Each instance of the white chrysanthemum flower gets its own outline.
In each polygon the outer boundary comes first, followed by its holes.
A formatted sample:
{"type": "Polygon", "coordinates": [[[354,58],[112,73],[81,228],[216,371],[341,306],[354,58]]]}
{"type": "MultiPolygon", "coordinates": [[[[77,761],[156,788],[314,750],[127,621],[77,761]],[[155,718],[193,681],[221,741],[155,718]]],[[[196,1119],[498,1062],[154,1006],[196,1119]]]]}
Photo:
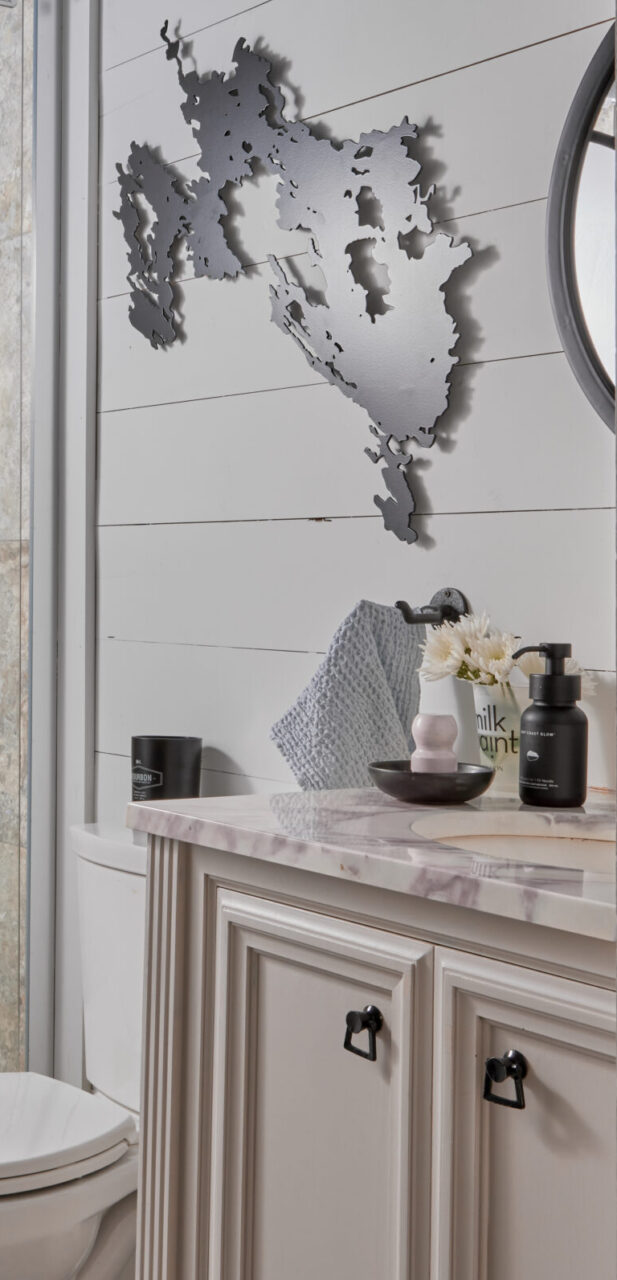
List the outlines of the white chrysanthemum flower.
{"type": "Polygon", "coordinates": [[[423,646],[424,656],[420,674],[425,680],[435,680],[451,675],[476,683],[489,685],[506,683],[514,665],[512,655],[519,643],[516,637],[492,628],[488,614],[466,615],[454,623],[444,623],[440,627],[431,629],[423,646]]]}
{"type": "Polygon", "coordinates": [[[485,613],[481,615],[463,615],[453,626],[455,630],[460,637],[465,647],[471,648],[477,640],[485,637],[491,633],[490,617],[485,613]]]}
{"type": "MultiPolygon", "coordinates": [[[[572,657],[565,660],[565,672],[569,675],[581,675],[582,698],[586,699],[595,695],[597,686],[593,675],[580,666],[581,665],[572,657]]],[[[521,655],[515,664],[523,673],[527,677],[532,674],[545,674],[545,659],[542,654],[533,652],[521,655]]]]}
{"type": "Polygon", "coordinates": [[[532,652],[523,654],[516,660],[516,665],[523,673],[527,677],[532,674],[540,674],[544,673],[545,667],[545,659],[538,653],[532,652]]]}
{"type": "Polygon", "coordinates": [[[513,655],[518,643],[517,639],[509,633],[497,632],[478,638],[467,657],[467,662],[472,672],[478,671],[477,679],[481,683],[496,683],[503,684],[507,682],[514,665],[513,655]]]}
{"type": "Polygon", "coordinates": [[[597,683],[595,677],[592,673],[581,667],[574,658],[566,659],[565,668],[566,674],[577,674],[581,676],[582,700],[595,696],[597,689],[597,683]]]}
{"type": "Polygon", "coordinates": [[[430,681],[438,680],[448,675],[457,675],[465,658],[465,649],[460,637],[457,633],[456,625],[446,623],[439,627],[430,629],[423,645],[423,660],[420,669],[420,674],[423,679],[430,681]]]}

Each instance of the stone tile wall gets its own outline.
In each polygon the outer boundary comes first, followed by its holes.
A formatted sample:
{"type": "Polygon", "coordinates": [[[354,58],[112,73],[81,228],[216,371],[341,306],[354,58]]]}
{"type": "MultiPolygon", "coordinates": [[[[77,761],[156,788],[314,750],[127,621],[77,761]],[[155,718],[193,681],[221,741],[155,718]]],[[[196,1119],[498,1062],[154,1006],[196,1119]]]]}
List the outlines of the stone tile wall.
{"type": "Polygon", "coordinates": [[[21,1069],[25,1064],[24,1014],[27,869],[27,724],[28,702],[29,477],[30,407],[32,208],[31,191],[33,23],[34,0],[17,0],[16,8],[0,8],[0,274],[4,288],[0,317],[0,1071],[21,1069]]]}

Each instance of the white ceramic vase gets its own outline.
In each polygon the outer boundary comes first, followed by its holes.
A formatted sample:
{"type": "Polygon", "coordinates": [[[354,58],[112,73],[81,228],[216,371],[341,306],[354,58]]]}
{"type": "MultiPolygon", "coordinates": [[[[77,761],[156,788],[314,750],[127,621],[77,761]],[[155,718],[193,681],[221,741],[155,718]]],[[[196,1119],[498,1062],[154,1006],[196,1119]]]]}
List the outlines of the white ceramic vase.
{"type": "Polygon", "coordinates": [[[522,690],[512,688],[509,684],[491,686],[474,683],[473,690],[479,747],[482,762],[495,769],[496,775],[491,790],[494,794],[517,795],[519,780],[520,722],[522,710],[529,700],[522,690]]]}

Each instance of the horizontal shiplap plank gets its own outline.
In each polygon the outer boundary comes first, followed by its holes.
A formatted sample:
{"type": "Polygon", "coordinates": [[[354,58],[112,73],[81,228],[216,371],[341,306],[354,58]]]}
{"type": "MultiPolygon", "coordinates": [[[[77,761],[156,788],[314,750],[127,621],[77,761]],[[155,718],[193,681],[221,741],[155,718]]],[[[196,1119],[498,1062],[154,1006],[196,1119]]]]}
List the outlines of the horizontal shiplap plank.
{"type": "MultiPolygon", "coordinates": [[[[354,138],[371,129],[386,130],[406,116],[423,131],[413,150],[423,167],[420,177],[423,190],[435,181],[439,189],[430,206],[434,217],[442,219],[546,197],[557,144],[569,106],[581,76],[601,37],[594,27],[546,45],[532,47],[503,60],[472,66],[439,80],[424,82],[379,99],[358,103],[328,115],[328,127],[336,138],[354,138]]],[[[299,232],[284,232],[276,225],[275,178],[265,176],[243,186],[236,199],[242,210],[235,221],[235,230],[241,237],[247,261],[262,263],[270,252],[282,256],[305,249],[305,236],[299,232]]],[[[104,183],[101,192],[100,235],[100,294],[105,297],[127,291],[127,252],[121,223],[112,214],[119,206],[119,189],[114,181],[104,183]]],[[[126,136],[121,135],[122,120],[116,113],[103,122],[103,132],[109,131],[108,147],[113,162],[109,176],[115,179],[115,163],[126,159],[130,143],[135,137],[157,143],[167,127],[168,108],[165,94],[159,95],[157,112],[142,135],[135,123],[132,106],[127,108],[126,136]]],[[[189,182],[200,174],[195,157],[178,166],[189,182]]],[[[183,153],[163,150],[168,161],[183,153]]]]}
{"type": "Polygon", "coordinates": [[[125,0],[104,0],[101,9],[101,66],[104,71],[140,57],[164,54],[164,46],[160,38],[160,31],[164,22],[168,21],[171,35],[179,28],[184,37],[189,37],[192,33],[227,21],[248,10],[272,4],[275,0],[253,0],[253,4],[239,0],[183,0],[178,7],[165,0],[132,0],[128,11],[125,0]]]}
{"type": "MultiPolygon", "coordinates": [[[[270,319],[269,268],[266,264],[252,276],[233,281],[190,280],[184,287],[185,342],[177,342],[168,350],[155,349],[129,324],[127,296],[100,302],[99,407],[101,411],[312,383],[319,380],[296,346],[270,319]]],[[[455,273],[446,290],[453,315],[457,318],[461,335],[456,351],[461,362],[496,360],[559,350],[560,345],[545,284],[544,238],[545,204],[541,202],[486,213],[448,225],[450,234],[466,238],[474,249],[474,258],[455,273]]],[[[387,316],[378,317],[377,323],[387,324],[387,316]]],[[[407,275],[413,290],[413,269],[407,275]]],[[[333,305],[333,328],[336,335],[335,309],[333,305]]],[[[403,268],[411,266],[404,257],[403,268]]]]}
{"type": "MultiPolygon", "coordinates": [[[[399,0],[384,0],[377,11],[371,0],[316,0],[305,10],[287,0],[243,11],[214,27],[207,24],[220,18],[222,5],[216,0],[211,17],[208,6],[201,6],[201,18],[183,9],[174,16],[166,4],[163,18],[170,18],[170,30],[190,31],[202,27],[191,39],[191,52],[200,73],[231,70],[234,45],[241,36],[253,45],[258,41],[286,64],[285,81],[298,91],[300,114],[305,117],[325,112],[358,99],[370,97],[532,44],[614,16],[604,0],[521,1],[514,7],[501,0],[488,5],[485,0],[467,0],[464,6],[447,0],[432,0],[430,10],[399,0]]],[[[162,43],[159,51],[108,70],[103,75],[102,110],[104,116],[130,108],[137,123],[147,129],[151,121],[159,119],[161,86],[168,79],[171,85],[164,95],[171,111],[181,102],[174,66],[166,63],[162,43]]],[[[161,18],[158,1],[131,16],[131,27],[138,27],[143,50],[154,49],[159,42],[161,18]]],[[[122,39],[115,54],[110,51],[103,23],[103,63],[125,61],[133,44],[122,39]]],[[[187,153],[191,148],[171,150],[168,159],[187,153]]],[[[166,144],[168,134],[152,140],[166,144]]],[[[122,29],[127,33],[126,4],[122,29]]]]}
{"type": "MultiPolygon", "coordinates": [[[[380,517],[322,522],[304,521],[106,528],[99,531],[99,629],[103,645],[117,640],[179,642],[194,646],[230,646],[315,652],[325,650],[337,625],[361,597],[391,603],[403,597],[415,604],[427,604],[436,589],[450,584],[463,590],[476,611],[489,610],[496,624],[523,636],[528,644],[549,638],[572,642],[577,659],[586,667],[614,669],[614,608],[611,587],[614,569],[614,511],[580,511],[428,516],[423,521],[423,545],[407,546],[385,532],[380,517]]],[[[159,732],[142,727],[132,732],[159,732]]]]}
{"type": "MultiPolygon", "coordinates": [[[[311,387],[100,415],[99,426],[99,522],[103,525],[366,515],[376,514],[372,496],[379,488],[379,473],[363,453],[370,439],[366,412],[324,382],[311,387]]],[[[585,399],[562,353],[513,361],[501,361],[457,370],[451,412],[443,418],[441,430],[450,445],[417,452],[422,461],[417,511],[477,511],[604,506],[615,503],[615,438],[585,399]]]]}
{"type": "Polygon", "coordinates": [[[126,644],[107,639],[98,645],[98,702],[97,749],[104,753],[127,754],[132,734],[140,733],[201,735],[205,747],[226,757],[228,771],[284,783],[283,790],[295,780],[268,735],[272,723],[287,709],[313,674],[320,659],[314,655],[217,650],[171,645],[126,644]]]}
{"type": "MultiPolygon", "coordinates": [[[[117,756],[97,752],[95,756],[95,789],[96,821],[125,825],[126,809],[130,797],[131,785],[130,756],[117,756]]],[[[260,794],[296,789],[296,783],[257,778],[222,770],[208,768],[202,770],[200,794],[206,796],[260,794]]]]}
{"type": "Polygon", "coordinates": [[[269,268],[263,268],[259,277],[241,278],[234,282],[201,280],[189,282],[185,288],[184,314],[187,342],[177,342],[168,350],[155,349],[129,324],[127,297],[104,300],[99,309],[99,408],[102,412],[145,404],[169,402],[314,382],[318,379],[296,347],[271,321],[267,275],[269,268]]]}
{"type": "MultiPolygon", "coordinates": [[[[243,794],[256,791],[273,792],[294,789],[295,783],[268,735],[271,725],[302,690],[318,661],[299,655],[246,651],[217,651],[179,646],[124,644],[108,641],[101,646],[99,661],[99,689],[100,711],[98,732],[97,789],[99,820],[122,821],[129,784],[129,760],[118,760],[108,752],[127,753],[134,730],[161,733],[194,733],[202,736],[212,758],[225,758],[226,769],[202,774],[203,794],[243,794]]],[[[615,673],[601,673],[595,697],[583,703],[590,722],[589,785],[615,787],[614,707],[615,701],[615,673]]]]}

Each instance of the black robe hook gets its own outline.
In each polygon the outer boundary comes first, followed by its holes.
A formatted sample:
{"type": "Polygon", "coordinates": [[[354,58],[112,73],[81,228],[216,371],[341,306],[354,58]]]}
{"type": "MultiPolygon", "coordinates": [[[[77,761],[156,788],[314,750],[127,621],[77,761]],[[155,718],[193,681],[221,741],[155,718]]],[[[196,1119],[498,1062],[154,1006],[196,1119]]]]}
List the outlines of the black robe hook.
{"type": "Polygon", "coordinates": [[[454,622],[470,612],[470,606],[464,595],[457,588],[444,588],[436,592],[427,606],[412,609],[406,601],[397,601],[396,606],[407,623],[413,625],[421,624],[438,626],[447,621],[454,622]]]}

